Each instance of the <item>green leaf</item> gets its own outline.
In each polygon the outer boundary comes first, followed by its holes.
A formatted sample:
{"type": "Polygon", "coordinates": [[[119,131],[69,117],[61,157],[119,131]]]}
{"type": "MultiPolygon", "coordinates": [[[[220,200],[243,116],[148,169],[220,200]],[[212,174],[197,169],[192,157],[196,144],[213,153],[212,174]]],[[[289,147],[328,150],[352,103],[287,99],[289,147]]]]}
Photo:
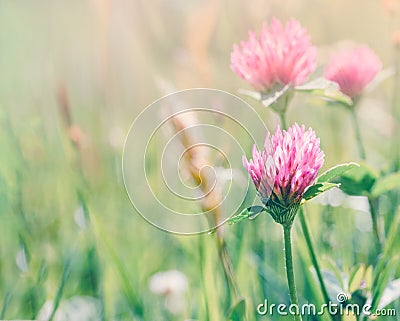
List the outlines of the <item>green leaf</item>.
{"type": "Polygon", "coordinates": [[[378,177],[378,172],[371,167],[364,163],[360,162],[359,167],[356,167],[351,170],[344,173],[339,177],[333,180],[334,182],[341,183],[341,188],[346,194],[351,195],[369,195],[370,192],[374,184],[378,177]]]}
{"type": "Polygon", "coordinates": [[[280,98],[286,94],[291,87],[288,85],[286,85],[286,86],[278,90],[266,95],[263,95],[261,100],[264,106],[267,107],[277,102],[279,98],[280,98]]]}
{"type": "Polygon", "coordinates": [[[378,281],[374,290],[373,296],[372,299],[372,311],[374,312],[378,306],[380,301],[381,301],[382,296],[385,289],[388,284],[389,279],[395,270],[398,264],[399,258],[398,256],[393,256],[387,264],[385,269],[383,270],[378,279],[378,281]]]}
{"type": "Polygon", "coordinates": [[[245,209],[240,213],[232,217],[228,220],[228,224],[234,224],[239,222],[246,218],[250,220],[252,220],[254,219],[260,214],[264,211],[266,211],[265,207],[263,206],[252,206],[245,209]]]}
{"type": "Polygon", "coordinates": [[[237,302],[233,304],[228,313],[228,320],[237,321],[241,321],[245,319],[246,311],[246,307],[245,300],[244,298],[240,298],[237,302]]]}
{"type": "Polygon", "coordinates": [[[384,290],[378,306],[378,309],[382,309],[389,305],[391,303],[399,298],[400,298],[400,279],[397,279],[390,282],[389,283],[384,290]]]}
{"type": "Polygon", "coordinates": [[[375,183],[372,189],[371,194],[374,198],[389,191],[397,189],[400,189],[400,172],[395,172],[397,173],[394,173],[378,179],[375,183]]]}
{"type": "Polygon", "coordinates": [[[358,264],[352,272],[349,279],[349,289],[350,293],[352,293],[359,289],[362,281],[364,277],[366,269],[364,264],[360,264],[359,266],[358,264]]]}
{"type": "Polygon", "coordinates": [[[317,92],[315,92],[313,93],[319,95],[330,103],[337,103],[342,105],[346,107],[352,107],[353,105],[354,104],[352,99],[348,96],[339,91],[330,91],[326,92],[326,90],[323,95],[317,92]]]}
{"type": "Polygon", "coordinates": [[[245,95],[254,99],[258,101],[261,101],[264,106],[267,107],[275,103],[289,91],[292,87],[289,85],[287,85],[283,87],[280,85],[281,86],[276,86],[276,88],[271,89],[270,93],[264,94],[252,90],[240,89],[239,88],[238,93],[245,95]]]}
{"type": "Polygon", "coordinates": [[[309,187],[304,194],[303,197],[304,200],[309,200],[324,192],[329,190],[335,187],[339,187],[341,185],[336,183],[323,182],[321,183],[317,183],[309,187]]]}
{"type": "Polygon", "coordinates": [[[340,164],[333,167],[329,169],[322,174],[317,178],[317,183],[324,182],[329,182],[333,179],[341,175],[350,170],[361,166],[358,164],[353,162],[349,162],[351,163],[340,164]]]}
{"type": "Polygon", "coordinates": [[[302,91],[326,90],[339,90],[339,87],[337,83],[322,77],[320,77],[310,81],[307,83],[295,87],[295,90],[302,91]]]}
{"type": "Polygon", "coordinates": [[[341,92],[340,91],[338,84],[332,81],[326,79],[322,77],[320,77],[300,86],[295,86],[295,90],[299,91],[303,91],[310,92],[321,97],[334,102],[338,102],[347,106],[352,106],[353,104],[351,98],[341,92]]]}

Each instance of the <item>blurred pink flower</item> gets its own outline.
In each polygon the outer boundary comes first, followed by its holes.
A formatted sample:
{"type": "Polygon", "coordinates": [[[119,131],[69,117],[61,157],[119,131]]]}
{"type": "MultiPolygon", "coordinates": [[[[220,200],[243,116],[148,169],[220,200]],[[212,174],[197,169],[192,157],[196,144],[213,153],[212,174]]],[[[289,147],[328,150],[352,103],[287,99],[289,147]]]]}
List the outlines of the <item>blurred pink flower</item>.
{"type": "Polygon", "coordinates": [[[265,141],[263,150],[260,152],[254,144],[252,158],[248,161],[243,155],[243,164],[245,168],[250,174],[263,203],[266,204],[270,197],[274,202],[286,207],[300,202],[301,198],[308,187],[314,183],[318,173],[324,162],[324,154],[320,147],[320,140],[316,136],[315,132],[310,128],[306,131],[304,125],[300,126],[296,123],[286,131],[281,131],[279,127],[272,137],[268,134],[265,141]]]}
{"type": "Polygon", "coordinates": [[[316,67],[317,48],[311,45],[310,37],[300,23],[294,19],[290,20],[284,27],[278,19],[273,18],[270,27],[264,23],[261,33],[259,37],[253,32],[249,30],[249,37],[247,41],[241,41],[240,47],[235,44],[231,57],[231,69],[242,78],[250,83],[256,89],[262,92],[266,92],[272,89],[277,85],[299,85],[304,83],[316,67]]]}
{"type": "Polygon", "coordinates": [[[338,83],[341,91],[345,94],[352,98],[359,96],[365,88],[374,78],[381,69],[381,62],[374,52],[366,45],[354,48],[340,51],[334,55],[325,70],[325,77],[330,80],[338,83]]]}

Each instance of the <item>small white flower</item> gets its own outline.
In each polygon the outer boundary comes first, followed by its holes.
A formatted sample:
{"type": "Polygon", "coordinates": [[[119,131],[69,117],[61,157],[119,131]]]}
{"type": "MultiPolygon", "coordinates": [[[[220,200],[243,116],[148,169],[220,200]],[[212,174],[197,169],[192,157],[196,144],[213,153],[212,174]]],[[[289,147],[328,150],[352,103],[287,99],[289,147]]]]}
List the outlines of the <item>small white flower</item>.
{"type": "Polygon", "coordinates": [[[87,228],[87,224],[85,215],[84,210],[82,206],[80,206],[75,210],[74,215],[74,220],[76,224],[77,224],[80,229],[84,230],[87,228]]]}
{"type": "Polygon", "coordinates": [[[173,314],[177,314],[181,313],[184,309],[185,305],[184,298],[185,293],[188,287],[188,282],[186,276],[182,272],[175,270],[169,270],[156,273],[150,279],[149,283],[149,287],[150,291],[158,295],[161,295],[165,297],[164,303],[166,308],[173,314]]]}
{"type": "MultiPolygon", "coordinates": [[[[62,300],[54,316],[53,321],[100,321],[100,305],[98,300],[92,297],[75,296],[67,300],[62,300]]],[[[54,308],[54,302],[49,299],[43,306],[39,312],[36,319],[38,321],[48,321],[54,308]]]]}

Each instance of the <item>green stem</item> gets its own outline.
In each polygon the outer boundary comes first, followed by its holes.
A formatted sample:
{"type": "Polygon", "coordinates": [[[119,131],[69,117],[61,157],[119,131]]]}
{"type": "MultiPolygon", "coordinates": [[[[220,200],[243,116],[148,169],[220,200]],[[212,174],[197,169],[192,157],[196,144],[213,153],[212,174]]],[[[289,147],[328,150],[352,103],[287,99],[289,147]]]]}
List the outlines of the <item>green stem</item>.
{"type": "MultiPolygon", "coordinates": [[[[392,223],[389,230],[386,243],[384,244],[382,253],[379,258],[378,262],[374,270],[374,275],[372,285],[372,289],[376,289],[380,281],[380,277],[382,276],[382,272],[389,261],[389,258],[392,252],[398,233],[398,229],[400,225],[400,208],[396,214],[392,223]]],[[[363,321],[368,320],[368,316],[364,316],[363,321]]]]}
{"type": "Polygon", "coordinates": [[[205,320],[208,321],[210,320],[210,313],[207,295],[206,294],[206,273],[203,264],[206,260],[204,252],[204,239],[203,235],[200,235],[199,240],[199,255],[200,263],[199,261],[200,272],[201,276],[200,277],[201,284],[203,291],[204,296],[205,312],[206,316],[205,320]]]}
{"type": "Polygon", "coordinates": [[[361,134],[361,132],[355,108],[355,104],[350,110],[351,112],[353,123],[354,128],[356,137],[357,145],[358,145],[359,155],[362,160],[364,160],[366,159],[366,155],[364,146],[361,134]]]}
{"type": "MultiPolygon", "coordinates": [[[[356,105],[356,102],[355,104],[351,109],[351,113],[356,136],[357,144],[358,144],[359,154],[361,159],[364,160],[366,159],[366,155],[364,146],[362,138],[359,124],[355,109],[356,105]]],[[[378,214],[375,210],[375,207],[372,200],[368,197],[370,208],[371,217],[373,225],[373,230],[376,240],[376,244],[378,252],[380,252],[382,245],[379,229],[378,218],[378,214]]]]}
{"type": "Polygon", "coordinates": [[[10,303],[12,296],[11,292],[6,292],[5,297],[4,295],[4,299],[0,312],[0,320],[2,320],[4,319],[5,313],[9,303],[10,303]]]}
{"type": "Polygon", "coordinates": [[[278,112],[278,116],[279,114],[282,129],[286,129],[285,130],[287,129],[286,114],[285,112],[278,112]]]}
{"type": "MultiPolygon", "coordinates": [[[[299,307],[297,293],[295,283],[294,271],[293,266],[292,252],[291,237],[291,232],[292,224],[283,224],[284,236],[285,256],[286,270],[289,289],[291,304],[299,307]]],[[[300,314],[294,314],[294,320],[301,321],[302,319],[300,314]]]]}
{"type": "Polygon", "coordinates": [[[66,283],[67,280],[70,274],[71,261],[70,257],[64,265],[60,286],[59,287],[53,304],[53,308],[50,316],[48,320],[53,321],[56,313],[59,307],[66,283]]]}
{"type": "Polygon", "coordinates": [[[397,237],[400,224],[400,209],[399,209],[391,225],[387,236],[387,240],[384,246],[383,251],[378,262],[377,266],[375,267],[373,284],[373,288],[377,287],[379,277],[381,276],[381,273],[385,266],[391,254],[397,237]]]}
{"type": "Polygon", "coordinates": [[[382,242],[380,234],[379,226],[378,221],[378,214],[375,209],[375,205],[373,199],[372,201],[371,197],[368,197],[368,201],[370,209],[371,216],[373,227],[373,232],[375,236],[376,240],[376,245],[378,253],[380,253],[382,248],[382,242]]]}
{"type": "MultiPolygon", "coordinates": [[[[300,206],[299,213],[298,213],[300,220],[303,232],[308,248],[312,263],[316,272],[325,303],[329,305],[331,301],[327,290],[325,284],[317,258],[316,254],[309,230],[308,223],[303,210],[302,206],[300,206]]],[[[335,315],[331,315],[331,317],[333,321],[337,320],[336,316],[335,315]]]]}
{"type": "Polygon", "coordinates": [[[226,245],[223,239],[218,237],[217,240],[218,251],[221,262],[226,280],[230,293],[230,295],[234,302],[240,297],[239,293],[234,274],[233,267],[230,257],[227,251],[226,245]]]}
{"type": "Polygon", "coordinates": [[[392,107],[392,113],[396,121],[396,125],[394,128],[392,148],[393,162],[393,172],[399,171],[400,161],[400,148],[398,143],[400,136],[400,124],[399,126],[400,118],[399,109],[400,101],[400,97],[398,93],[398,89],[400,85],[400,49],[396,48],[395,51],[395,62],[394,60],[395,71],[393,88],[392,107]]]}
{"type": "MultiPolygon", "coordinates": [[[[292,223],[283,225],[284,235],[284,247],[285,257],[286,271],[291,303],[292,305],[296,305],[299,309],[297,293],[294,274],[292,254],[291,233],[292,223]]],[[[280,119],[282,129],[287,129],[286,114],[285,112],[288,104],[288,98],[285,101],[285,107],[282,112],[278,112],[280,119]]],[[[302,321],[301,315],[297,313],[294,317],[294,321],[302,321]]]]}
{"type": "MultiPolygon", "coordinates": [[[[228,296],[229,294],[228,301],[230,306],[229,311],[241,300],[243,300],[240,294],[235,277],[233,266],[231,259],[228,252],[226,244],[220,230],[217,227],[216,236],[219,257],[223,268],[225,278],[227,283],[228,289],[228,296]]],[[[241,321],[246,321],[247,319],[245,312],[241,317],[241,321]]]]}

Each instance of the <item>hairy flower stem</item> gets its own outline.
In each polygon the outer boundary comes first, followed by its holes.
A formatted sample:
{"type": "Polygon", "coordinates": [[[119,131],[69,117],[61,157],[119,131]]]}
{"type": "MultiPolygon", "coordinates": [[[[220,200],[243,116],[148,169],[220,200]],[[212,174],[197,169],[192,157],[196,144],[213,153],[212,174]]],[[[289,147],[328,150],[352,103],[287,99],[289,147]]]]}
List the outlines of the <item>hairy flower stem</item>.
{"type": "Polygon", "coordinates": [[[279,112],[278,115],[279,115],[282,129],[286,129],[285,130],[287,129],[286,114],[285,112],[279,112]]]}
{"type": "Polygon", "coordinates": [[[356,106],[354,106],[350,108],[351,116],[352,116],[353,124],[355,132],[357,144],[359,152],[359,155],[362,160],[364,160],[366,159],[366,155],[364,146],[361,134],[359,123],[356,112],[355,107],[356,106]]]}
{"type": "MultiPolygon", "coordinates": [[[[291,233],[292,223],[283,225],[284,237],[284,246],[285,256],[286,270],[289,289],[291,304],[299,307],[298,303],[298,299],[295,282],[292,254],[291,233]]],[[[294,321],[301,321],[302,319],[300,314],[294,314],[294,321]]]]}
{"type": "MultiPolygon", "coordinates": [[[[298,300],[294,274],[292,254],[291,237],[291,233],[292,223],[288,224],[282,225],[284,230],[285,260],[287,277],[289,289],[291,303],[298,307],[298,300]]],[[[280,112],[279,115],[282,129],[287,130],[286,116],[286,112],[280,112]]],[[[294,319],[297,321],[301,321],[302,319],[300,315],[294,315],[294,319]]],[[[286,105],[284,109],[285,111],[288,103],[288,100],[285,101],[286,105]]],[[[309,234],[307,226],[305,226],[307,232],[302,232],[309,234]]]]}

